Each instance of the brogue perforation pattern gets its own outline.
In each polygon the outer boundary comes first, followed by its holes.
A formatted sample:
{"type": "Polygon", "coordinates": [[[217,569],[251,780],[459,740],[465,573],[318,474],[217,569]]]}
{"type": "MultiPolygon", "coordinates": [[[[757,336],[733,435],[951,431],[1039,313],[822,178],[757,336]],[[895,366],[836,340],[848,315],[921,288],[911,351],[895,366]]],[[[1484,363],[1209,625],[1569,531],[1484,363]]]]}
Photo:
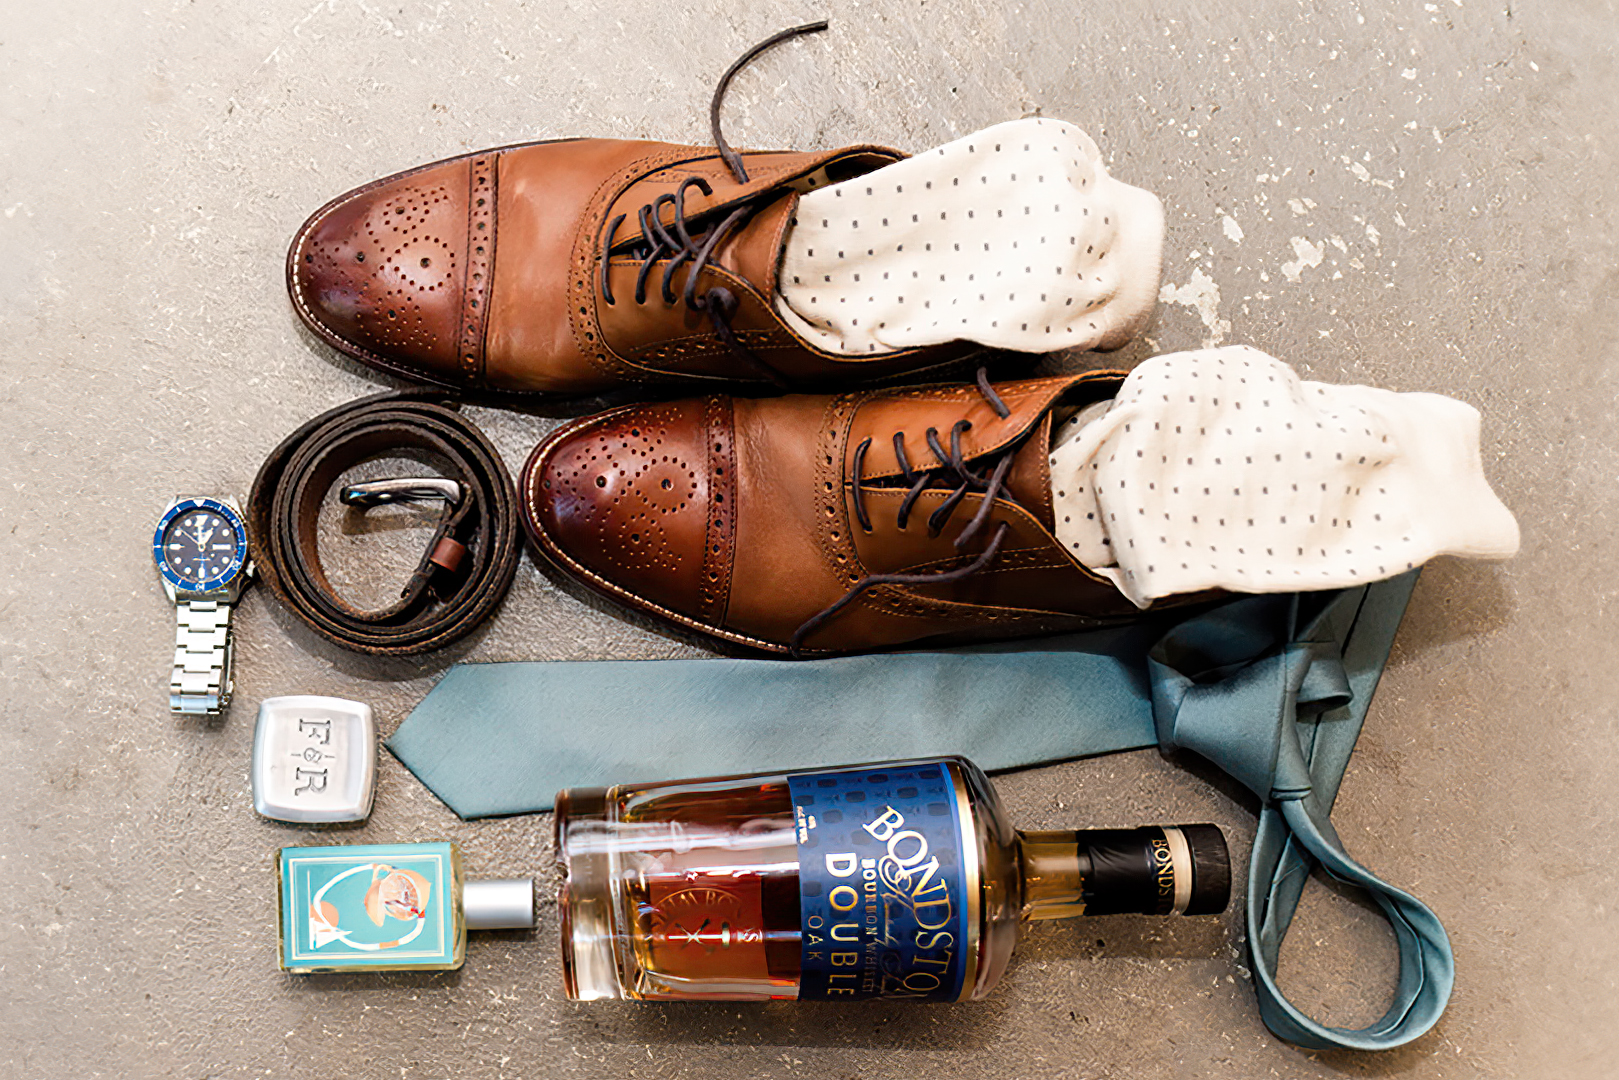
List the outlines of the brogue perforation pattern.
{"type": "Polygon", "coordinates": [[[444,184],[428,187],[403,189],[373,204],[362,221],[344,237],[313,239],[304,253],[304,264],[346,294],[357,334],[369,349],[405,353],[431,352],[443,346],[422,303],[428,295],[460,288],[459,244],[450,242],[445,220],[455,201],[444,184]]]}
{"type": "Polygon", "coordinates": [[[864,571],[849,533],[851,526],[848,512],[844,461],[848,429],[861,395],[840,395],[831,399],[824,415],[817,447],[815,494],[818,510],[816,517],[818,547],[836,574],[850,585],[859,580],[864,571]]]}
{"type": "Polygon", "coordinates": [[[458,356],[463,373],[478,383],[482,383],[490,290],[493,270],[497,197],[497,154],[483,154],[472,159],[468,209],[467,234],[468,268],[462,298],[461,329],[458,356]]]}
{"type": "MultiPolygon", "coordinates": [[[[669,364],[694,357],[721,353],[722,349],[716,346],[712,333],[660,345],[640,351],[635,358],[638,362],[648,364],[669,364]]],[[[742,346],[757,353],[784,350],[795,350],[799,347],[786,335],[776,331],[750,331],[736,331],[736,336],[742,346]]]]}
{"type": "Polygon", "coordinates": [[[704,486],[697,468],[669,446],[667,430],[650,409],[638,409],[621,414],[614,423],[600,427],[591,438],[569,447],[569,460],[559,460],[544,484],[559,507],[566,503],[569,520],[594,534],[592,549],[609,563],[635,565],[674,575],[681,570],[684,557],[670,536],[670,517],[687,512],[700,497],[704,486]]]}
{"type": "Polygon", "coordinates": [[[700,582],[700,617],[715,625],[722,624],[730,588],[734,553],[736,484],[736,459],[731,398],[714,395],[704,401],[704,418],[707,435],[709,498],[704,553],[704,565],[700,582]]]}

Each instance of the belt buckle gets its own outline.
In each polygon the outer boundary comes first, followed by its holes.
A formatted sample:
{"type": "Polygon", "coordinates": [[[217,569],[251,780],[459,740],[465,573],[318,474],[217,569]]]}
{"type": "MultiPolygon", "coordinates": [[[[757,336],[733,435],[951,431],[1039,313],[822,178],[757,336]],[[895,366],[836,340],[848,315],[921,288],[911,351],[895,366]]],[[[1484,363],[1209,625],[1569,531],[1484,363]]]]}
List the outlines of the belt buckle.
{"type": "Polygon", "coordinates": [[[386,479],[348,485],[343,488],[340,494],[341,501],[348,505],[362,507],[400,503],[443,501],[453,508],[458,506],[463,496],[462,485],[457,481],[439,477],[415,477],[386,479]]]}

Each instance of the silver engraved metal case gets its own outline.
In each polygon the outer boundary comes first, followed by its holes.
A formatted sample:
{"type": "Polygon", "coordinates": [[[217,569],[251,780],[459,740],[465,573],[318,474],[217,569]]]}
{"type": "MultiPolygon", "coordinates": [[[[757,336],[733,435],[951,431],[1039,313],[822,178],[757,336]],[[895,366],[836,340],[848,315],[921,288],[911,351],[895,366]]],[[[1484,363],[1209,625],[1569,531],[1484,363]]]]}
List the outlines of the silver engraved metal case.
{"type": "Polygon", "coordinates": [[[169,598],[177,610],[176,645],[170,685],[170,710],[177,715],[218,716],[227,708],[232,688],[230,612],[251,578],[245,521],[239,509],[228,499],[196,496],[173,498],[161,518],[153,536],[153,557],[169,598]]]}
{"type": "Polygon", "coordinates": [[[260,705],[254,742],[251,777],[255,811],[266,818],[293,823],[351,822],[364,820],[371,813],[376,775],[376,736],[372,709],[366,704],[333,697],[298,695],[265,699],[260,705]]]}

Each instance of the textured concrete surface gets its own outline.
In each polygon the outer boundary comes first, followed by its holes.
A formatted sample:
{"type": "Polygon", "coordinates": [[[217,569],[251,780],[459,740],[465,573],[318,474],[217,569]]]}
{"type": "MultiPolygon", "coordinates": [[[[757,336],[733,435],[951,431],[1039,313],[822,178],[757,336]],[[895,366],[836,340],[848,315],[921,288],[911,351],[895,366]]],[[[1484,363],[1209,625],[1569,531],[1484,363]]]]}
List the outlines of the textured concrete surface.
{"type": "MultiPolygon", "coordinates": [[[[1615,875],[1619,457],[1611,417],[1619,376],[1619,210],[1615,203],[1619,12],[1602,0],[1401,3],[891,0],[826,5],[620,2],[56,0],[0,9],[0,561],[0,1076],[9,1077],[1038,1077],[1608,1077],[1619,1049],[1615,875]],[[1125,361],[1214,341],[1251,342],[1315,377],[1453,394],[1483,410],[1487,471],[1523,524],[1523,553],[1503,566],[1439,561],[1423,577],[1335,815],[1353,853],[1439,911],[1457,946],[1457,992],[1443,1022],[1415,1045],[1385,1056],[1302,1052],[1272,1039],[1257,1019],[1237,905],[1223,920],[1110,919],[1038,926],[990,1000],[961,1007],[569,1005],[560,994],[553,907],[536,932],[479,936],[460,973],[301,979],[276,973],[272,855],[284,843],[454,838],[480,875],[545,870],[549,818],[461,824],[384,754],[375,814],[364,827],[315,831],[267,823],[252,814],[246,772],[257,700],[294,691],[364,698],[390,731],[452,659],[662,657],[697,651],[573,597],[527,561],[500,617],[473,643],[421,663],[365,661],[324,646],[257,592],[240,612],[238,707],[220,724],[174,722],[163,704],[172,617],[149,561],[148,530],[175,492],[245,492],[263,455],[301,420],[380,385],[302,333],[281,290],[283,246],[310,209],[357,183],[426,160],[502,142],[582,133],[704,141],[710,85],[735,54],[770,32],[824,13],[833,32],[777,51],[738,81],[726,115],[735,142],[807,148],[870,140],[918,150],[985,125],[1035,112],[1078,122],[1099,140],[1117,176],[1160,193],[1169,209],[1165,304],[1125,361]]],[[[1246,850],[1255,806],[1199,764],[1140,753],[1010,775],[1000,785],[1017,819],[1032,827],[1209,818],[1246,850]]],[[[1393,977],[1391,939],[1376,916],[1316,884],[1284,951],[1283,981],[1299,1002],[1340,1024],[1379,1015],[1393,977]]],[[[381,596],[422,535],[408,520],[354,535],[326,534],[356,597],[381,596]]],[[[552,419],[476,411],[515,467],[552,419]]]]}

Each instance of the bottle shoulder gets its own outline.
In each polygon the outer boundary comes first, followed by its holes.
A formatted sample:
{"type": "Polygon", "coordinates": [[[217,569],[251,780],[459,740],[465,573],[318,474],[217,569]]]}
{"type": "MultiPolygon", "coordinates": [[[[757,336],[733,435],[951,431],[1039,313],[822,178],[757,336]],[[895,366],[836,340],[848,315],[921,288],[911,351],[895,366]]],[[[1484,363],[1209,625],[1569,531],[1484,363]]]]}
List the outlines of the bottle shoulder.
{"type": "Polygon", "coordinates": [[[982,769],[965,757],[956,756],[945,759],[955,770],[965,790],[976,824],[987,833],[996,846],[1009,847],[1016,844],[1016,830],[989,777],[982,769]]]}

